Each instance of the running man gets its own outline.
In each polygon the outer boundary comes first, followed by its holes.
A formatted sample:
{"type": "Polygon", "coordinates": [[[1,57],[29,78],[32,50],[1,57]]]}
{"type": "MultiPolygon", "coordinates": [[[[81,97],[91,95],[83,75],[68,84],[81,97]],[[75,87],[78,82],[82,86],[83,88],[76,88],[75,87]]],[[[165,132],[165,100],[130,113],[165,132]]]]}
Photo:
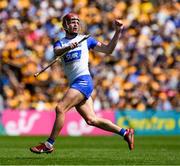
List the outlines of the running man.
{"type": "Polygon", "coordinates": [[[54,52],[56,56],[59,56],[66,51],[70,51],[61,58],[64,71],[68,79],[69,83],[69,88],[66,93],[62,99],[57,105],[55,109],[56,113],[56,117],[52,131],[47,141],[39,145],[30,148],[31,152],[38,153],[50,153],[54,150],[53,146],[56,139],[63,126],[65,118],[65,113],[73,107],[75,107],[79,114],[84,118],[88,125],[91,125],[107,131],[115,133],[123,137],[127,143],[131,151],[134,147],[134,129],[125,129],[118,126],[114,124],[110,121],[96,116],[93,109],[93,101],[91,95],[93,88],[93,83],[92,78],[89,71],[88,65],[88,61],[89,57],[88,52],[90,49],[107,54],[111,54],[115,47],[121,34],[123,27],[123,23],[119,20],[115,20],[115,33],[109,44],[106,45],[96,40],[92,37],[90,37],[79,45],[77,42],[81,40],[84,36],[79,34],[80,25],[80,21],[78,15],[74,13],[67,13],[63,18],[63,27],[66,33],[66,36],[54,43],[54,52]]]}

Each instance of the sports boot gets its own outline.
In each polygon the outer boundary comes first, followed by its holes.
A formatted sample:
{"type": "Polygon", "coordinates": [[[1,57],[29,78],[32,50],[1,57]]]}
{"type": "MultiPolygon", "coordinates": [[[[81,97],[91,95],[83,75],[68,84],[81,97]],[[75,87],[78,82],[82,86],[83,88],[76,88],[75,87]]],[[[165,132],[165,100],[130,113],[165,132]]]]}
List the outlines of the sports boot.
{"type": "Polygon", "coordinates": [[[49,148],[44,144],[46,143],[42,143],[38,145],[30,148],[30,150],[31,152],[39,154],[44,153],[48,153],[46,154],[53,152],[54,148],[52,147],[53,148],[49,148]]]}
{"type": "Polygon", "coordinates": [[[126,134],[124,135],[124,139],[128,144],[130,150],[133,150],[134,148],[134,129],[130,128],[131,129],[126,129],[126,134]]]}

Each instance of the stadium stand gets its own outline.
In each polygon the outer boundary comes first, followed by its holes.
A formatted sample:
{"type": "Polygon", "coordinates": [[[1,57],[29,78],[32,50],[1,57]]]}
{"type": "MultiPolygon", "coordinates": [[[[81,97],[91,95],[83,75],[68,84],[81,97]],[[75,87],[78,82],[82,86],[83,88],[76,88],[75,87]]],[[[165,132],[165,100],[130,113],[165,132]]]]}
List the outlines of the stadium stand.
{"type": "Polygon", "coordinates": [[[180,111],[180,49],[180,3],[177,1],[170,1],[162,0],[158,1],[136,0],[127,1],[113,0],[96,0],[92,1],[84,0],[65,0],[61,1],[55,0],[32,0],[1,0],[0,3],[0,71],[0,110],[7,108],[25,110],[23,109],[50,110],[54,109],[56,103],[63,95],[66,90],[68,84],[61,67],[57,62],[52,68],[41,74],[38,78],[34,78],[33,74],[46,65],[54,58],[53,49],[53,43],[56,38],[60,38],[64,36],[64,32],[62,28],[61,17],[68,12],[71,11],[78,13],[82,21],[82,33],[89,33],[98,40],[106,43],[111,37],[114,31],[112,22],[116,18],[122,19],[125,26],[124,32],[115,50],[112,55],[104,55],[93,52],[90,53],[90,64],[91,72],[94,78],[95,90],[93,94],[95,110],[110,108],[118,108],[121,110],[133,110],[143,111],[150,109],[167,111],[174,110],[180,111]]]}

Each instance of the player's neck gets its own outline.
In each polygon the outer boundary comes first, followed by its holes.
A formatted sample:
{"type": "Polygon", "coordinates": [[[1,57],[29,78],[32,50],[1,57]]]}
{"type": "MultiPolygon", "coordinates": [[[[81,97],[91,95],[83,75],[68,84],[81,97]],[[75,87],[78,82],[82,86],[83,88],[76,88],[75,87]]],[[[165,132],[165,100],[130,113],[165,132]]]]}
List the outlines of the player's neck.
{"type": "Polygon", "coordinates": [[[66,36],[65,37],[69,39],[75,38],[78,34],[76,33],[66,33],[66,36]]]}

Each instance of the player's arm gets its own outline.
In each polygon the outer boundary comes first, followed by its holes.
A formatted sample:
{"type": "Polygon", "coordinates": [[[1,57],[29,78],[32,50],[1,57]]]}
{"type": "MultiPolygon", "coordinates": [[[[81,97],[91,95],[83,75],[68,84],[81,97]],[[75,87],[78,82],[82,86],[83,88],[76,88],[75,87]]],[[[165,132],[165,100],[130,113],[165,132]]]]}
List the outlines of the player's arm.
{"type": "Polygon", "coordinates": [[[101,52],[107,54],[111,54],[116,46],[119,38],[122,32],[123,26],[123,25],[122,21],[118,20],[115,20],[115,33],[112,39],[111,40],[107,45],[100,42],[97,43],[97,44],[94,48],[95,51],[101,52]]]}
{"type": "Polygon", "coordinates": [[[57,41],[56,43],[55,41],[54,48],[54,52],[56,56],[60,56],[65,52],[67,52],[71,50],[72,49],[76,48],[78,45],[78,43],[76,42],[70,44],[70,45],[63,47],[61,45],[59,41],[57,41]]]}

